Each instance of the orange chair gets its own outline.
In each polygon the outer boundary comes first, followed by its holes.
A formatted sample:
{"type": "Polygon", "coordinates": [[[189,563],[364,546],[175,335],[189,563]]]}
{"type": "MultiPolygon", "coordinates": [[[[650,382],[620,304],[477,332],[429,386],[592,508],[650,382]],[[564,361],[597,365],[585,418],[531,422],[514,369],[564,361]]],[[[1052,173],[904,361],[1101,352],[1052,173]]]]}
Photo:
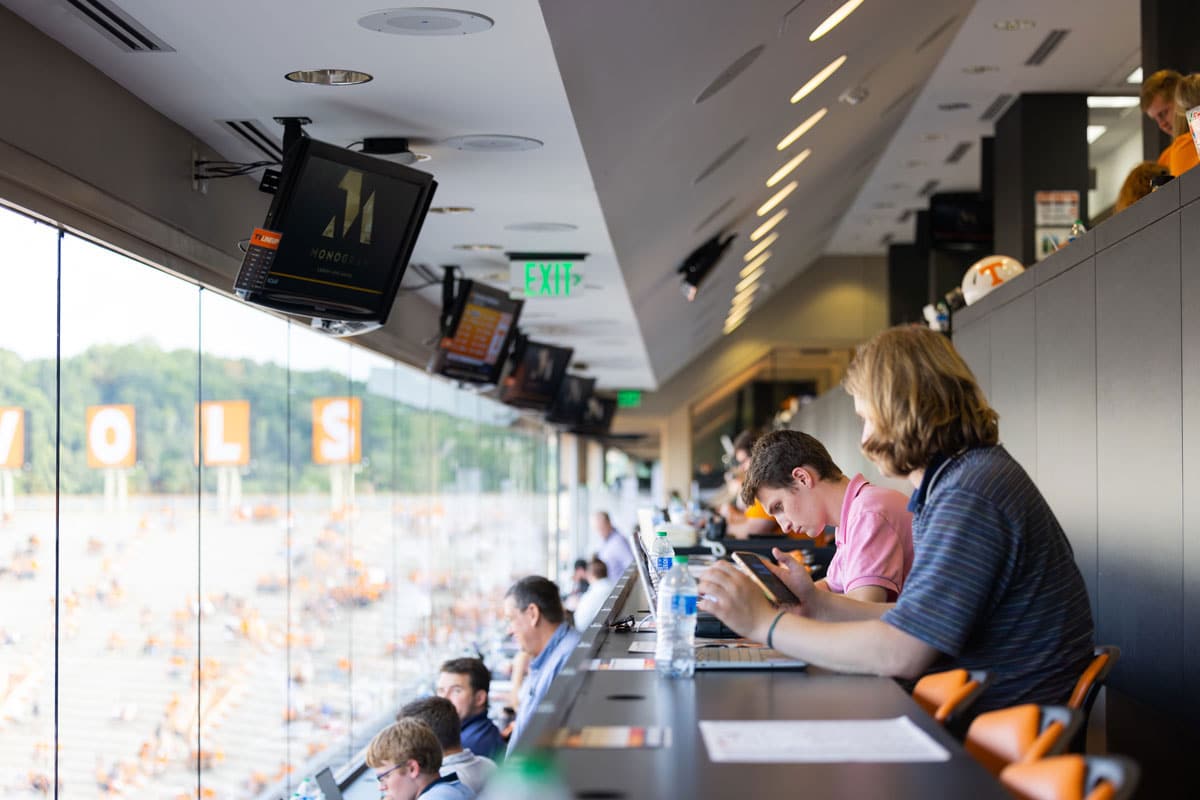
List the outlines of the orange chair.
{"type": "Polygon", "coordinates": [[[1061,706],[1040,706],[1033,703],[980,714],[972,723],[966,735],[965,746],[970,754],[994,775],[999,775],[1002,770],[1011,764],[1028,762],[1064,753],[1082,720],[1080,712],[1061,706]]]}
{"type": "Polygon", "coordinates": [[[1082,754],[1085,750],[1087,725],[1092,708],[1098,695],[1113,667],[1120,657],[1120,649],[1112,644],[1095,647],[1093,659],[1077,681],[1068,703],[1068,707],[1082,711],[1083,722],[1071,743],[1070,751],[1082,754]]]}
{"type": "Polygon", "coordinates": [[[1122,756],[1085,756],[1071,754],[1011,765],[1000,773],[1001,782],[1020,800],[1128,800],[1133,796],[1141,773],[1136,762],[1122,756]]]}
{"type": "Polygon", "coordinates": [[[921,707],[960,740],[970,708],[986,688],[990,680],[989,674],[982,670],[954,669],[926,675],[915,683],[912,696],[921,707]]]}

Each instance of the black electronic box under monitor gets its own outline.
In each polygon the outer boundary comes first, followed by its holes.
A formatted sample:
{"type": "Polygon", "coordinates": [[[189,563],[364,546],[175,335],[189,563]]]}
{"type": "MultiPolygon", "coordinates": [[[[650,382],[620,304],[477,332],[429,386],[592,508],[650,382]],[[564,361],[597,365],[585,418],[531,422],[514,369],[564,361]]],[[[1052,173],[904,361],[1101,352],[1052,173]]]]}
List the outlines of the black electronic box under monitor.
{"type": "Polygon", "coordinates": [[[515,335],[523,301],[511,298],[507,291],[469,280],[463,280],[460,284],[448,330],[440,341],[431,366],[433,372],[461,381],[489,384],[498,382],[507,352],[515,335]]]}
{"type": "Polygon", "coordinates": [[[249,303],[312,319],[314,326],[343,336],[380,327],[386,322],[437,186],[428,173],[302,136],[286,154],[278,188],[262,228],[255,229],[234,286],[237,295],[249,303]]]}
{"type": "Polygon", "coordinates": [[[588,398],[593,394],[596,378],[587,378],[574,375],[566,375],[562,381],[557,396],[546,417],[548,423],[575,428],[582,420],[588,398]]]}
{"type": "Polygon", "coordinates": [[[509,372],[501,381],[499,387],[499,400],[514,407],[544,411],[549,410],[554,402],[573,353],[572,349],[526,340],[522,348],[514,347],[509,359],[511,368],[509,372]]]}
{"type": "Polygon", "coordinates": [[[582,414],[579,423],[572,429],[575,434],[594,436],[603,436],[607,434],[611,427],[617,404],[616,399],[595,394],[592,394],[585,402],[582,414]]]}

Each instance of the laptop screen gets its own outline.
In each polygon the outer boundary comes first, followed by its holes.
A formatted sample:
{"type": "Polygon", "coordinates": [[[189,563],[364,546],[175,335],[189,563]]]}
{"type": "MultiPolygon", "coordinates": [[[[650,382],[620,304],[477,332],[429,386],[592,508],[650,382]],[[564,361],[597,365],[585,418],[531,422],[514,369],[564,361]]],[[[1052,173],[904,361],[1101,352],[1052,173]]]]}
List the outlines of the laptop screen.
{"type": "Polygon", "coordinates": [[[343,795],[335,780],[329,767],[325,767],[316,774],[316,781],[324,796],[325,800],[343,800],[343,795]]]}

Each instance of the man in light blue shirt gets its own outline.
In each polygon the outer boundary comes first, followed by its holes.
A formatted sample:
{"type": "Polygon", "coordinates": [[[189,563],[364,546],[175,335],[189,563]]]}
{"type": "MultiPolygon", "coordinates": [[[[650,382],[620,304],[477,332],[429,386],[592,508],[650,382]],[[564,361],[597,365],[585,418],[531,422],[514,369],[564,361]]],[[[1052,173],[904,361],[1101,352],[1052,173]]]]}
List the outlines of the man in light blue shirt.
{"type": "Polygon", "coordinates": [[[580,634],[567,623],[556,583],[540,576],[530,576],[520,580],[509,589],[504,602],[509,630],[522,650],[531,657],[528,675],[523,684],[513,732],[508,743],[508,754],[513,752],[528,721],[542,701],[548,688],[580,641],[580,634]]]}
{"type": "Polygon", "coordinates": [[[633,561],[633,555],[630,543],[618,530],[613,527],[609,513],[600,510],[593,515],[593,528],[602,541],[597,556],[606,565],[609,577],[614,581],[619,580],[621,576],[633,561]]]}

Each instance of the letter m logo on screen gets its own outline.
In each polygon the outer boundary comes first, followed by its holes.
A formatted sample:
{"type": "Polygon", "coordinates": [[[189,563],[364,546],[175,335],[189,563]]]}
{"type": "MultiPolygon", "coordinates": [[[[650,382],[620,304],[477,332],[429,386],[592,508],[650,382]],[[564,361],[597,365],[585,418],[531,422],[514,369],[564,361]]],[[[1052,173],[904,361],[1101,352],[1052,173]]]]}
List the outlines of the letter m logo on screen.
{"type": "Polygon", "coordinates": [[[317,465],[361,463],[361,399],[356,397],[325,397],[312,400],[313,420],[312,442],[313,460],[317,465]]]}

